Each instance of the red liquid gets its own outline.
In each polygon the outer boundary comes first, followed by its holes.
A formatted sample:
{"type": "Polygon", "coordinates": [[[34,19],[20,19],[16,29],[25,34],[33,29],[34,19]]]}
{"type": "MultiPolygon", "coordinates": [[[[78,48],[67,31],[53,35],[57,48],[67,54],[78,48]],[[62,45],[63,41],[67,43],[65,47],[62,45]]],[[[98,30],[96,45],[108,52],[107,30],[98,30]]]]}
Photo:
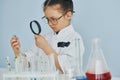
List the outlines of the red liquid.
{"type": "Polygon", "coordinates": [[[89,80],[111,80],[111,76],[110,72],[108,72],[101,74],[92,74],[87,72],[86,75],[88,79],[89,80]]]}

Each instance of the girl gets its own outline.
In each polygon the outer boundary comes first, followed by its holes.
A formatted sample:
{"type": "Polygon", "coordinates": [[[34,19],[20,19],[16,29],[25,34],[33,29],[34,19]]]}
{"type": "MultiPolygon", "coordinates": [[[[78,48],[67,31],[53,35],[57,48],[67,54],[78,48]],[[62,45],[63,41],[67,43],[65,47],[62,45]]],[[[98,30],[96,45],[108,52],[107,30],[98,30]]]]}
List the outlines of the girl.
{"type": "MultiPolygon", "coordinates": [[[[78,71],[76,67],[76,62],[77,56],[75,52],[75,39],[79,39],[80,41],[80,52],[82,53],[84,52],[84,48],[83,41],[81,37],[74,29],[71,23],[71,19],[74,11],[73,10],[73,1],[71,0],[45,0],[43,9],[45,16],[41,18],[46,20],[48,24],[52,29],[53,31],[48,33],[44,35],[34,35],[35,43],[35,44],[31,49],[24,53],[26,56],[27,57],[29,56],[31,52],[35,54],[39,53],[40,54],[46,54],[44,55],[48,56],[52,54],[54,55],[54,60],[56,68],[59,72],[63,73],[67,73],[72,69],[75,74],[78,71]]],[[[20,54],[20,43],[18,37],[14,36],[11,40],[11,45],[16,56],[19,56],[20,54]]]]}

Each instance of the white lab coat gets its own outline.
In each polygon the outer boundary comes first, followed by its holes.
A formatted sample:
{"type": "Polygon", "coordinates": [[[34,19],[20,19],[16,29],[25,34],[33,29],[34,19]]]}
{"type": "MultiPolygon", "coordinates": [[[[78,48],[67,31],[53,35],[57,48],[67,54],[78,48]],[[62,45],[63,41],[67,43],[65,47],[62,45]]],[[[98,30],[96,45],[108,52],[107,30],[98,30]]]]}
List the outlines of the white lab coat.
{"type": "MultiPolygon", "coordinates": [[[[48,42],[52,47],[58,54],[58,60],[61,67],[63,71],[63,73],[67,73],[70,71],[68,70],[74,69],[74,72],[78,71],[76,68],[76,57],[78,57],[75,52],[75,39],[80,39],[80,53],[84,53],[84,46],[83,41],[81,36],[76,32],[75,31],[72,26],[73,25],[71,25],[67,26],[67,27],[63,29],[57,34],[55,32],[51,32],[44,35],[44,36],[48,42]],[[70,42],[70,45],[67,47],[59,47],[57,46],[58,42],[70,42]]],[[[34,46],[26,52],[24,53],[28,56],[32,56],[30,55],[33,54],[33,53],[38,55],[42,55],[45,56],[45,54],[42,50],[35,46],[34,46]]]]}

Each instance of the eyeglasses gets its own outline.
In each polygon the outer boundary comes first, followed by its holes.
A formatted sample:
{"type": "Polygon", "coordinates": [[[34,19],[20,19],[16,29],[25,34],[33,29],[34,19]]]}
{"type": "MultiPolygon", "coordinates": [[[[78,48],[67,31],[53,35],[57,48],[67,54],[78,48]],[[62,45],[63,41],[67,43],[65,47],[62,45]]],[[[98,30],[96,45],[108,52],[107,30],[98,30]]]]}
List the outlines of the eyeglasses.
{"type": "Polygon", "coordinates": [[[62,18],[65,14],[63,14],[63,15],[57,18],[50,18],[50,19],[45,17],[45,16],[41,18],[45,21],[45,23],[49,23],[50,22],[54,25],[58,24],[58,20],[62,18]]]}
{"type": "Polygon", "coordinates": [[[72,11],[70,12],[74,13],[74,11],[69,10],[67,11],[61,16],[57,18],[50,18],[50,19],[44,16],[41,18],[43,19],[45,23],[49,23],[50,21],[53,25],[57,25],[58,24],[58,20],[60,20],[67,12],[72,11]]]}

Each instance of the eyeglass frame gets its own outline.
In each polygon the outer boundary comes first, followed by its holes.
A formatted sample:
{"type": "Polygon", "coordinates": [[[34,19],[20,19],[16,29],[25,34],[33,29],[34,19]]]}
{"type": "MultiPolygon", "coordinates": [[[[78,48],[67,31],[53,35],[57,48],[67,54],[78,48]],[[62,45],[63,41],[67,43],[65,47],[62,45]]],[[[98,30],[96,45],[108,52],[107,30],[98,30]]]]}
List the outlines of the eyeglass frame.
{"type": "MultiPolygon", "coordinates": [[[[57,25],[58,24],[58,20],[59,20],[66,14],[68,14],[66,13],[72,10],[69,10],[64,13],[64,14],[57,18],[53,18],[49,19],[46,17],[44,16],[40,19],[45,19],[43,18],[47,19],[47,23],[49,23],[49,20],[53,25],[57,25]]],[[[74,11],[71,12],[74,13],[74,11]]]]}

